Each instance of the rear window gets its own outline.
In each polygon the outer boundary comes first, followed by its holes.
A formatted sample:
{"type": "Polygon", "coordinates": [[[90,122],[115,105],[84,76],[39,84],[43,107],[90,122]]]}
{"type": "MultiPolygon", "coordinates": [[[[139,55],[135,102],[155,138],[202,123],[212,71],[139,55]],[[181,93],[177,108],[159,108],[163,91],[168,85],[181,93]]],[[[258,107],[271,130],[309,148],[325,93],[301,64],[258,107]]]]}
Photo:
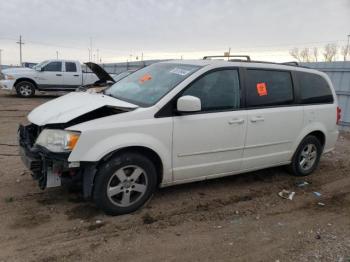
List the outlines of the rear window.
{"type": "Polygon", "coordinates": [[[247,87],[246,102],[248,107],[270,106],[277,105],[282,105],[289,104],[293,102],[293,86],[292,82],[291,73],[286,71],[265,70],[255,69],[247,69],[247,87]]]}
{"type": "Polygon", "coordinates": [[[319,75],[310,73],[298,72],[298,77],[300,85],[301,101],[303,104],[316,103],[333,103],[333,97],[332,92],[327,82],[324,78],[319,75]]]}

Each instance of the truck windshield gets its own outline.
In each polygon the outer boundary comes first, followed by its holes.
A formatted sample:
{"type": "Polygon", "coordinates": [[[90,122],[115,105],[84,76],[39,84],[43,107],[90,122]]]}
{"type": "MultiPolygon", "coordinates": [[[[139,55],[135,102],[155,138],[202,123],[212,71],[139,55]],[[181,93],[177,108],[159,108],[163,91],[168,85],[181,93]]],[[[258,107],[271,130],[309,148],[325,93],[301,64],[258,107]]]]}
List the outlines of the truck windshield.
{"type": "Polygon", "coordinates": [[[181,82],[200,68],[200,66],[176,63],[156,63],[141,69],[120,80],[120,81],[111,86],[105,93],[113,97],[144,107],[153,105],[159,101],[160,99],[181,82]]]}
{"type": "Polygon", "coordinates": [[[40,62],[40,63],[33,66],[32,68],[34,69],[38,69],[42,67],[49,62],[47,61],[49,60],[44,60],[46,61],[40,62]]]}

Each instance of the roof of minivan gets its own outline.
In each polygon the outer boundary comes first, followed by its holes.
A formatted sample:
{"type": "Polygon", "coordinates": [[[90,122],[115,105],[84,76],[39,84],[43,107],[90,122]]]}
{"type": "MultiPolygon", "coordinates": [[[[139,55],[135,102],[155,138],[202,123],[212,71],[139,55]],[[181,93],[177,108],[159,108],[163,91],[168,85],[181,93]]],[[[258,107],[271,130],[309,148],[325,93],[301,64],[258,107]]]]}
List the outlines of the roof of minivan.
{"type": "Polygon", "coordinates": [[[312,73],[319,74],[323,75],[324,73],[320,71],[313,69],[301,66],[295,66],[291,65],[265,62],[243,61],[230,61],[210,59],[199,59],[197,60],[170,60],[162,62],[160,63],[173,63],[193,65],[204,66],[208,66],[208,65],[221,67],[228,66],[239,67],[262,68],[271,69],[290,70],[307,72],[312,73]]]}

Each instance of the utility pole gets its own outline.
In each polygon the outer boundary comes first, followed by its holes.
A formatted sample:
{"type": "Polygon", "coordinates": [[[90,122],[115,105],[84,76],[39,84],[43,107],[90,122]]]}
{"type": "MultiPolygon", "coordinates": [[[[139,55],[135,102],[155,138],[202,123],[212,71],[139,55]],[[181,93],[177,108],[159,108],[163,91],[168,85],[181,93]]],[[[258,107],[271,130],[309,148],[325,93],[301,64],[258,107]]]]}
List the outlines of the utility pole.
{"type": "Polygon", "coordinates": [[[19,41],[15,43],[19,44],[20,48],[20,66],[22,66],[22,45],[24,45],[24,42],[22,40],[22,36],[20,35],[19,41]]]}
{"type": "Polygon", "coordinates": [[[347,37],[348,37],[347,42],[347,47],[346,45],[347,50],[345,58],[346,61],[346,58],[349,54],[350,56],[350,34],[348,34],[347,37]]]}
{"type": "Polygon", "coordinates": [[[58,59],[58,54],[59,54],[57,50],[56,52],[56,59],[58,59]]]}
{"type": "Polygon", "coordinates": [[[93,55],[92,42],[92,37],[90,37],[90,56],[89,61],[91,62],[93,56],[92,53],[93,55]]]}
{"type": "Polygon", "coordinates": [[[1,54],[2,56],[2,51],[4,50],[0,49],[0,72],[1,74],[2,66],[2,57],[1,54]]]}
{"type": "Polygon", "coordinates": [[[96,50],[97,54],[96,53],[97,60],[96,60],[98,64],[99,58],[99,49],[96,50]]]}

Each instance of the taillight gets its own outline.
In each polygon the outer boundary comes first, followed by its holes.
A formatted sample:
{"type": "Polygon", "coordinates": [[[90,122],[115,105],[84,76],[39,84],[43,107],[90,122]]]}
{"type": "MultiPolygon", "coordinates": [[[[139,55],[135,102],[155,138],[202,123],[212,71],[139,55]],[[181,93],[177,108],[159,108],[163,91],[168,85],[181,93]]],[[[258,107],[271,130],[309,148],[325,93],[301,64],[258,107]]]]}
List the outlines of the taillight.
{"type": "Polygon", "coordinates": [[[341,108],[339,107],[337,107],[337,113],[336,117],[338,118],[336,118],[337,120],[336,122],[338,126],[339,123],[341,118],[341,108]]]}

